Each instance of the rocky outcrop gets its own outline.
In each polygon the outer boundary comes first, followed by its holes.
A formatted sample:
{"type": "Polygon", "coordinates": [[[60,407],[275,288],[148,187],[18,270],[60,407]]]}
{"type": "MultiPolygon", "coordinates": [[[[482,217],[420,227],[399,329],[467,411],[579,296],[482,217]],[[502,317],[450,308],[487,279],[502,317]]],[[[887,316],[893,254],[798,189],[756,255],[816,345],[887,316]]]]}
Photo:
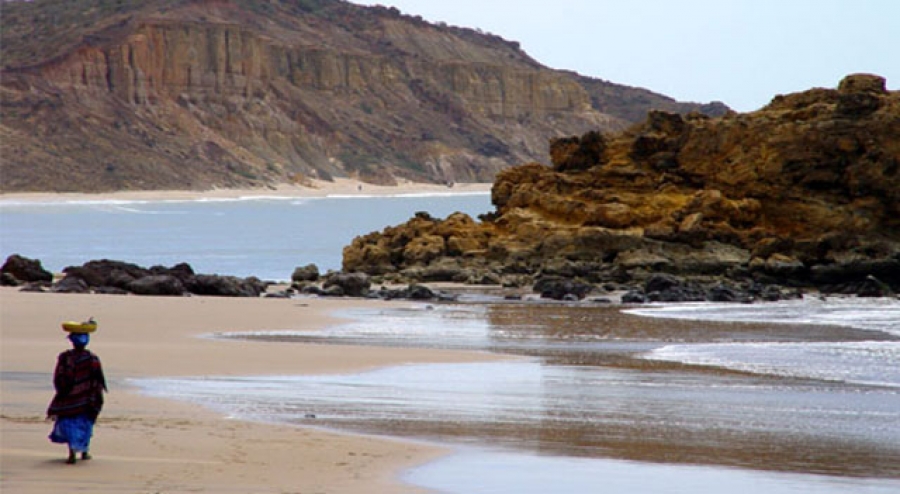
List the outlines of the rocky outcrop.
{"type": "MultiPolygon", "coordinates": [[[[45,287],[54,292],[63,293],[133,294],[138,295],[167,296],[202,295],[236,297],[258,297],[264,294],[269,284],[254,277],[241,278],[232,276],[197,274],[189,264],[181,263],[169,268],[160,265],[146,268],[127,262],[106,259],[90,261],[80,266],[68,266],[63,271],[63,277],[55,283],[43,278],[32,280],[19,280],[36,282],[25,287],[30,290],[42,291],[45,287]]],[[[21,265],[20,256],[14,255],[8,258],[3,267],[21,265]]],[[[26,259],[32,265],[40,266],[40,261],[26,259]]]]}
{"type": "Polygon", "coordinates": [[[38,260],[25,257],[18,254],[13,254],[8,257],[0,269],[0,284],[10,286],[16,286],[29,282],[50,283],[53,279],[52,273],[43,268],[42,263],[38,260]]]}
{"type": "Polygon", "coordinates": [[[65,1],[5,2],[2,23],[2,76],[0,80],[0,142],[3,154],[1,191],[103,191],[133,189],[194,189],[259,186],[347,175],[378,183],[391,183],[399,178],[430,182],[491,180],[500,169],[546,155],[548,137],[582,133],[591,128],[620,129],[651,106],[685,112],[697,108],[721,113],[724,104],[708,108],[678,103],[660,95],[543,67],[519,49],[518,44],[467,29],[433,25],[384,7],[362,7],[337,0],[253,2],[242,0],[176,0],[130,1],[98,4],[81,0],[65,1]]]}
{"type": "Polygon", "coordinates": [[[646,121],[616,135],[593,131],[582,136],[553,140],[550,150],[552,166],[531,163],[500,172],[491,192],[496,211],[482,216],[480,222],[459,213],[441,221],[421,214],[404,224],[357,238],[344,249],[343,269],[398,279],[421,279],[429,272],[470,281],[491,272],[510,286],[551,274],[593,283],[619,283],[642,289],[639,285],[659,273],[704,280],[704,290],[681,298],[729,298],[727,289],[712,295],[705,289],[725,281],[760,298],[769,297],[757,285],[815,286],[827,291],[855,291],[874,286],[869,276],[896,292],[900,280],[900,93],[886,91],[883,77],[852,74],[835,89],[818,89],[777,97],[760,111],[713,118],[651,111],[646,121]]]}

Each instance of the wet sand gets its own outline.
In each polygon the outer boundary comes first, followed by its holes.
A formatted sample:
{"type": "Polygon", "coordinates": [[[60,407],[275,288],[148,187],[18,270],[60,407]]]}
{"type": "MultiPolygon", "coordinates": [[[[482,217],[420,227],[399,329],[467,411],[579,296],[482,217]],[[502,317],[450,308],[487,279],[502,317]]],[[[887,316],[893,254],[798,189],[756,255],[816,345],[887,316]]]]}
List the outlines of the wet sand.
{"type": "MultiPolygon", "coordinates": [[[[581,461],[601,461],[629,491],[678,479],[682,486],[705,486],[711,474],[722,490],[737,490],[748,481],[747,472],[789,472],[792,477],[764,477],[778,488],[770,492],[803,492],[823,481],[807,474],[824,474],[831,492],[860,488],[881,493],[898,487],[900,453],[890,435],[873,440],[856,426],[857,405],[867,398],[866,388],[746,374],[635,358],[637,354],[664,343],[680,341],[838,341],[871,339],[872,333],[841,328],[668,321],[622,314],[618,307],[506,304],[464,308],[461,314],[450,306],[362,300],[166,298],[25,293],[0,288],[2,418],[0,424],[2,490],[27,493],[70,492],[424,492],[428,488],[449,492],[471,492],[458,469],[467,468],[488,490],[521,480],[521,468],[547,457],[563,458],[560,472],[579,467],[581,461]],[[50,375],[56,354],[67,347],[59,321],[93,315],[101,322],[90,348],[102,358],[113,390],[96,430],[93,461],[65,466],[63,447],[49,443],[42,413],[51,395],[50,375]],[[209,382],[247,386],[247,394],[225,393],[238,406],[255,405],[254,391],[268,390],[289,419],[231,413],[226,399],[179,401],[148,396],[146,382],[166,383],[175,380],[204,388],[209,382]],[[374,323],[418,330],[415,342],[384,338],[369,331],[374,323]],[[467,452],[467,447],[503,447],[501,453],[467,452]],[[818,422],[834,429],[837,437],[819,434],[818,422]],[[304,331],[304,336],[272,336],[281,330],[304,331]],[[212,338],[215,333],[243,333],[243,338],[212,338]],[[446,461],[436,461],[461,445],[469,445],[446,461]],[[806,406],[815,413],[791,418],[806,406]],[[468,333],[489,330],[472,341],[468,333]]],[[[592,479],[597,465],[590,464],[585,478],[592,479]]],[[[590,483],[580,483],[571,484],[590,492],[590,483]]],[[[876,392],[877,407],[886,404],[876,392]]]]}
{"type": "Polygon", "coordinates": [[[0,395],[3,404],[0,419],[0,491],[26,494],[68,492],[246,492],[265,493],[306,492],[374,493],[423,492],[397,480],[400,471],[446,453],[444,447],[281,425],[268,425],[229,419],[200,406],[144,396],[127,384],[128,379],[156,376],[216,376],[348,373],[411,362],[459,362],[497,358],[483,353],[352,346],[295,345],[276,347],[265,343],[224,341],[198,337],[211,332],[271,329],[318,329],[339,321],[329,314],[346,306],[387,306],[386,301],[332,300],[237,299],[202,297],[179,298],[27,293],[0,287],[0,395]],[[110,386],[106,406],[97,424],[92,445],[94,460],[65,465],[65,448],[46,439],[52,424],[43,420],[46,407],[52,395],[52,371],[58,353],[70,347],[59,322],[84,319],[94,315],[100,326],[88,347],[101,357],[110,386]]]}
{"type": "MultiPolygon", "coordinates": [[[[650,350],[674,343],[739,342],[810,342],[897,341],[888,335],[834,326],[705,322],[649,318],[621,313],[621,308],[537,304],[486,305],[482,311],[442,310],[359,312],[355,315],[369,321],[387,320],[385,330],[379,333],[376,322],[359,322],[318,335],[286,334],[241,335],[278,346],[294,342],[426,348],[449,347],[459,350],[483,350],[530,358],[524,361],[448,366],[416,366],[378,372],[352,379],[310,378],[290,383],[290,387],[316,389],[316,397],[295,399],[295,407],[319,413],[318,422],[337,428],[473,445],[501,445],[512,450],[585,458],[608,458],[668,464],[710,465],[807,474],[900,479],[900,432],[897,412],[900,402],[895,390],[854,384],[758,374],[642,358],[650,350]],[[390,331],[390,326],[401,328],[423,327],[422,331],[390,331]]],[[[277,392],[278,383],[258,382],[258,386],[277,392]]],[[[288,412],[280,420],[291,420],[288,412]]]]}

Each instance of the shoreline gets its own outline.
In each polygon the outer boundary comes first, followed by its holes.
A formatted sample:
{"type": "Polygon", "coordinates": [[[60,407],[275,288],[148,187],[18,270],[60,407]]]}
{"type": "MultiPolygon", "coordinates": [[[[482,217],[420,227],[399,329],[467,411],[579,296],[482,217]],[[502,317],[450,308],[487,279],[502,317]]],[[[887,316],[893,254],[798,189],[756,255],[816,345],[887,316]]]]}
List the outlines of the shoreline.
{"type": "Polygon", "coordinates": [[[402,482],[402,472],[450,453],[446,447],[397,439],[354,434],[307,427],[247,422],[220,416],[199,405],[146,396],[127,383],[130,378],[172,376],[222,376],[349,373],[407,363],[446,363],[494,360],[505,358],[480,352],[320,345],[273,345],[263,342],[242,342],[201,337],[217,331],[288,329],[319,330],[341,322],[332,314],[347,307],[405,307],[411,303],[337,299],[238,299],[203,297],[182,298],[29,293],[1,287],[0,320],[3,412],[0,418],[0,487],[25,494],[57,492],[61,489],[186,492],[259,492],[314,491],[356,493],[426,492],[402,482]],[[111,389],[97,425],[92,450],[95,460],[66,466],[64,448],[47,440],[51,424],[44,420],[44,410],[52,394],[52,373],[56,355],[69,347],[59,322],[92,315],[101,323],[89,346],[101,358],[111,389]]]}
{"type": "MultiPolygon", "coordinates": [[[[285,425],[231,418],[198,404],[142,393],[131,379],[163,377],[186,378],[245,378],[275,376],[350,374],[406,364],[457,364],[504,361],[519,357],[471,350],[436,350],[431,347],[384,347],[361,341],[338,345],[302,343],[279,345],[264,341],[209,337],[212,333],[275,330],[324,331],[354,317],[346,312],[404,309],[420,303],[357,299],[228,299],[209,297],[182,298],[31,293],[1,287],[0,319],[3,413],[0,417],[0,487],[31,494],[73,490],[131,492],[287,492],[398,493],[438,491],[457,487],[454,465],[471,461],[454,446],[417,441],[387,432],[386,436],[330,430],[326,422],[285,425]],[[45,439],[51,425],[42,419],[43,408],[52,394],[51,375],[55,354],[67,347],[58,321],[90,312],[101,322],[90,347],[102,358],[112,389],[95,433],[95,460],[72,467],[64,464],[63,448],[45,439]]],[[[636,468],[664,483],[671,473],[686,472],[689,480],[699,479],[676,462],[622,463],[614,457],[601,463],[606,466],[625,465],[619,480],[630,482],[636,468]]],[[[502,468],[507,457],[530,462],[529,454],[487,455],[481,454],[482,469],[502,468]]],[[[681,333],[684,325],[671,320],[655,324],[645,320],[640,328],[657,327],[681,333]]],[[[752,469],[743,473],[765,479],[780,473],[752,469]]],[[[732,467],[713,464],[706,469],[714,477],[732,467]]],[[[846,477],[812,477],[800,470],[802,482],[846,477]]],[[[879,480],[867,477],[862,485],[878,488],[879,480]]],[[[726,482],[734,486],[735,476],[725,475],[726,482]]],[[[721,331],[735,329],[726,324],[721,331]]]]}
{"type": "Polygon", "coordinates": [[[394,186],[373,185],[356,180],[344,178],[336,178],[331,182],[313,179],[310,186],[281,184],[273,187],[242,189],[176,190],[122,191],[94,193],[50,192],[11,192],[0,193],[0,204],[7,202],[41,203],[48,202],[127,201],[178,201],[201,200],[237,200],[251,198],[310,198],[388,196],[426,194],[457,194],[490,193],[493,183],[458,183],[450,187],[445,185],[409,182],[402,182],[394,186]]]}

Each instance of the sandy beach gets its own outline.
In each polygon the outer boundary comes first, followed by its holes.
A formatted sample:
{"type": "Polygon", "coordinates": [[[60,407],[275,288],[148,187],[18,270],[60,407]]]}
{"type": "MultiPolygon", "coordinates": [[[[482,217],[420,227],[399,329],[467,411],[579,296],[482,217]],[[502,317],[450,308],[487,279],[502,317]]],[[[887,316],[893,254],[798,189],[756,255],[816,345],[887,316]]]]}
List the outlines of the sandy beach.
{"type": "Polygon", "coordinates": [[[352,306],[386,306],[384,301],[313,299],[238,299],[199,297],[173,298],[25,293],[4,287],[0,291],[0,356],[2,411],[0,418],[0,490],[25,494],[67,492],[245,492],[264,493],[307,492],[336,493],[422,492],[399,482],[396,477],[404,469],[447,453],[437,446],[313,429],[243,422],[218,415],[198,406],[142,396],[128,386],[128,379],[153,376],[267,375],[344,373],[403,363],[452,362],[499,358],[485,353],[437,350],[315,345],[275,345],[265,342],[216,340],[202,336],[213,332],[282,329],[319,329],[338,322],[332,312],[352,306]],[[110,387],[106,405],[96,427],[91,449],[95,459],[72,466],[64,464],[65,448],[46,439],[52,424],[44,419],[45,408],[52,395],[52,372],[57,353],[70,348],[59,322],[91,316],[100,323],[89,346],[102,360],[110,387]]]}
{"type": "Polygon", "coordinates": [[[0,193],[0,200],[54,202],[97,200],[111,201],[120,200],[124,201],[197,200],[231,199],[246,197],[298,197],[359,196],[391,196],[415,194],[437,194],[490,192],[492,183],[457,183],[452,186],[411,182],[401,182],[393,186],[383,186],[370,184],[347,178],[336,178],[332,181],[312,180],[306,185],[291,185],[283,184],[267,188],[241,189],[213,189],[204,191],[190,190],[163,190],[107,192],[100,194],[76,193],[0,193]]]}

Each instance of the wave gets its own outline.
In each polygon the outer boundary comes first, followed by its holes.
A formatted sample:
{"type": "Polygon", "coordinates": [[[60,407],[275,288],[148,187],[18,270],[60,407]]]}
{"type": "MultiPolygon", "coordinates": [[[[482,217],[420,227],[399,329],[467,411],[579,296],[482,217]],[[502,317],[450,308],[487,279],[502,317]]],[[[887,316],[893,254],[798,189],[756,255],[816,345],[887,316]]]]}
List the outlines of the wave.
{"type": "Polygon", "coordinates": [[[20,200],[16,199],[6,200],[0,199],[0,208],[54,207],[67,206],[123,206],[165,204],[219,203],[261,201],[283,201],[298,200],[297,196],[240,196],[226,198],[206,197],[183,199],[61,199],[35,200],[20,200]]]}
{"type": "MultiPolygon", "coordinates": [[[[644,354],[645,359],[677,362],[689,365],[710,366],[756,374],[821,380],[864,385],[900,388],[900,341],[855,341],[851,342],[741,342],[667,345],[644,354]]],[[[801,300],[754,304],[692,303],[624,310],[628,313],[648,317],[706,321],[828,325],[853,328],[900,336],[900,300],[887,298],[868,298],[842,297],[826,298],[808,297],[801,300]]]]}
{"type": "Polygon", "coordinates": [[[900,388],[900,342],[886,341],[863,341],[865,342],[743,343],[683,344],[669,345],[650,351],[642,357],[648,360],[670,361],[691,365],[711,366],[756,374],[821,380],[884,387],[900,388]]]}
{"type": "Polygon", "coordinates": [[[296,201],[300,203],[312,200],[333,199],[366,199],[389,198],[418,198],[443,197],[486,196],[490,191],[447,191],[445,192],[416,192],[389,194],[329,194],[322,196],[272,195],[250,195],[231,197],[205,197],[161,199],[120,199],[114,198],[80,199],[53,198],[32,200],[26,199],[0,199],[0,208],[16,208],[39,207],[68,206],[144,205],[153,204],[207,203],[251,202],[255,201],[266,202],[296,201]]]}
{"type": "Polygon", "coordinates": [[[727,322],[744,322],[789,324],[833,325],[887,333],[896,336],[900,336],[900,299],[887,298],[827,297],[829,298],[807,297],[801,300],[795,300],[752,304],[710,303],[706,302],[665,305],[628,309],[622,312],[648,317],[727,322]]]}
{"type": "Polygon", "coordinates": [[[325,196],[325,198],[342,199],[361,199],[384,198],[418,198],[441,197],[485,196],[490,195],[490,191],[476,191],[454,192],[446,191],[448,192],[418,192],[387,194],[330,194],[325,196]]]}

